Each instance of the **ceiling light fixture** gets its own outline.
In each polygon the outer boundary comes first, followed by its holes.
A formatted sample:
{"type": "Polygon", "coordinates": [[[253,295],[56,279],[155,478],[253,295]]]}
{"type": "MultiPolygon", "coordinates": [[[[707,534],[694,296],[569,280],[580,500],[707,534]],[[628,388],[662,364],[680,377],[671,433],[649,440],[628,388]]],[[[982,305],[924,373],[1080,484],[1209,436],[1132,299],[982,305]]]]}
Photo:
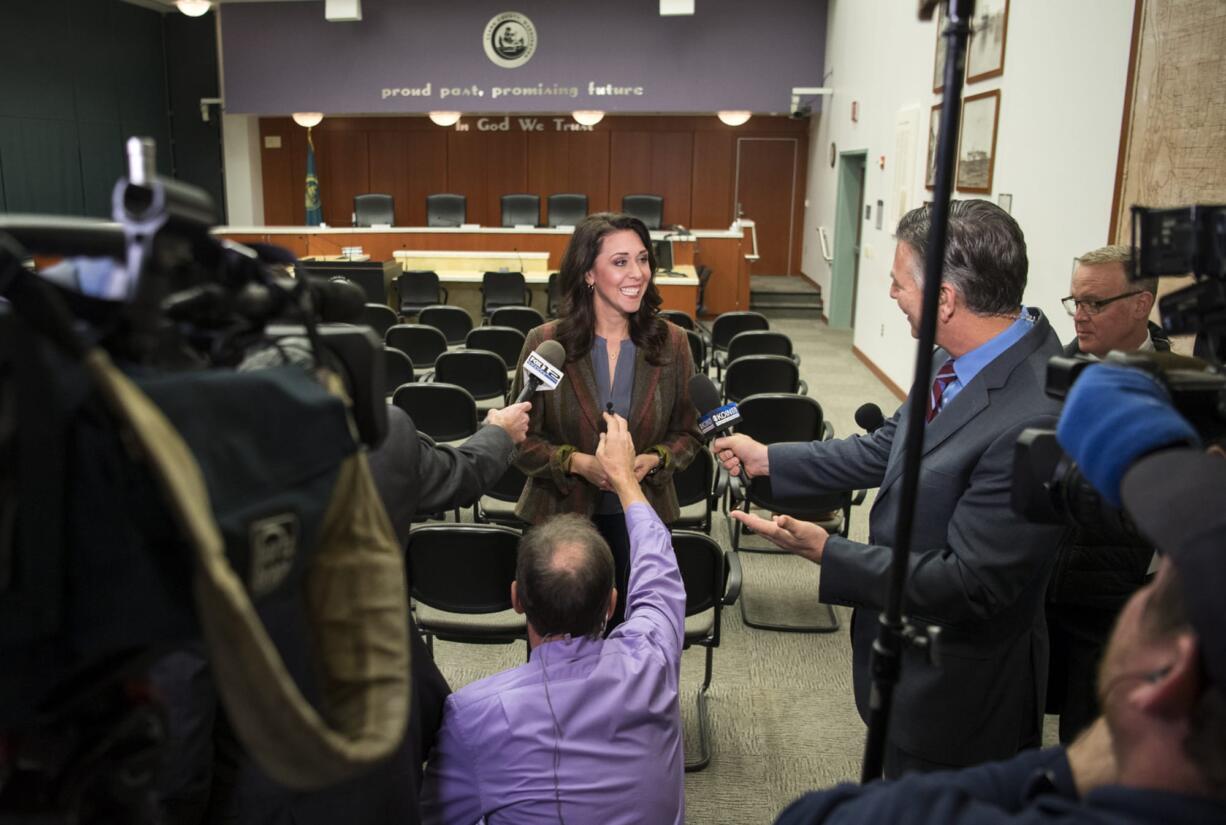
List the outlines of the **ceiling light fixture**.
{"type": "Polygon", "coordinates": [[[446,127],[456,124],[462,116],[462,112],[450,111],[433,111],[428,114],[431,121],[439,126],[446,127]]]}
{"type": "Polygon", "coordinates": [[[733,127],[742,125],[748,121],[752,115],[751,111],[737,110],[726,110],[717,112],[718,119],[725,124],[733,127]]]}
{"type": "Polygon", "coordinates": [[[296,112],[292,114],[292,118],[296,124],[305,128],[311,128],[318,125],[322,120],[324,116],[322,112],[296,112]]]}
{"type": "Polygon", "coordinates": [[[572,116],[575,121],[582,125],[589,126],[593,126],[597,124],[604,118],[605,114],[603,111],[595,110],[579,110],[572,112],[572,116]]]}
{"type": "Polygon", "coordinates": [[[207,13],[210,9],[212,4],[209,0],[176,0],[175,4],[179,11],[184,14],[191,17],[199,17],[207,13]]]}

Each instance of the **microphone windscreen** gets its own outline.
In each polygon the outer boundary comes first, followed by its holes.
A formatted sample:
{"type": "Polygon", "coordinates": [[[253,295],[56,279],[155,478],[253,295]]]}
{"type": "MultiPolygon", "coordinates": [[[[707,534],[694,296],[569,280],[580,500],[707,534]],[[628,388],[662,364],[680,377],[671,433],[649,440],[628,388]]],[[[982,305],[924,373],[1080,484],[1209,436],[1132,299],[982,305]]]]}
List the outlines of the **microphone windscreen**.
{"type": "Polygon", "coordinates": [[[720,406],[720,393],[708,376],[700,373],[690,377],[689,388],[692,401],[700,415],[706,415],[720,406]]]}
{"type": "Polygon", "coordinates": [[[558,369],[562,369],[565,365],[566,355],[564,347],[556,340],[551,339],[541,343],[535,351],[539,356],[558,369]]]}
{"type": "Polygon", "coordinates": [[[884,416],[882,411],[878,405],[871,403],[866,403],[858,408],[854,414],[854,419],[857,425],[870,433],[881,427],[884,423],[884,416]]]}

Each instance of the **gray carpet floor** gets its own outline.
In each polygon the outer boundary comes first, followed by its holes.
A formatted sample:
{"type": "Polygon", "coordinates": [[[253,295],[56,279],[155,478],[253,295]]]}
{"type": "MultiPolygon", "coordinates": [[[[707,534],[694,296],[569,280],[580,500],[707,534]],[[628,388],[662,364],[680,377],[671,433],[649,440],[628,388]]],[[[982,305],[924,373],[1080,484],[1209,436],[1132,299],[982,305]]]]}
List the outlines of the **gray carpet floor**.
{"type": "MultiPolygon", "coordinates": [[[[739,604],[724,610],[722,644],[715,653],[713,682],[709,692],[713,759],[704,771],[686,774],[687,823],[769,823],[780,810],[804,791],[858,778],[864,731],[852,701],[846,623],[850,611],[836,608],[843,627],[829,634],[782,633],[748,628],[742,623],[739,604]]],[[[851,331],[835,330],[815,321],[776,319],[771,326],[789,334],[800,357],[802,374],[839,436],[857,432],[853,416],[860,403],[875,402],[890,416],[898,401],[851,353],[851,331]]],[[[788,622],[808,622],[820,617],[816,597],[819,567],[791,555],[741,553],[744,574],[742,598],[750,604],[753,616],[788,622]]],[[[453,688],[524,662],[524,646],[483,646],[436,642],[434,655],[453,688]]],[[[703,650],[694,647],[683,655],[681,704],[688,751],[697,747],[696,697],[703,678],[703,650]]],[[[852,510],[851,538],[866,540],[871,491],[865,504],[852,510]]],[[[713,535],[726,546],[731,542],[727,524],[719,517],[713,535]]]]}

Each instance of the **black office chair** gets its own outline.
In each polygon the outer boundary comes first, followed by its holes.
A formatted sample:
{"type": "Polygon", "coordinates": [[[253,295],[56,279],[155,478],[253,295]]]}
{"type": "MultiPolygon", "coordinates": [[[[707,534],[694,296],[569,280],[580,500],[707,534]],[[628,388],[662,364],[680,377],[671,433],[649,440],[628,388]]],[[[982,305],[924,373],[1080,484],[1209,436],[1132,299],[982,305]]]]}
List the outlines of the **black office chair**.
{"type": "Polygon", "coordinates": [[[467,310],[457,306],[447,305],[434,305],[422,308],[418,316],[418,323],[434,327],[442,332],[449,347],[454,347],[465,343],[466,337],[474,327],[473,321],[467,310]]]}
{"type": "Polygon", "coordinates": [[[710,450],[700,449],[686,469],[674,473],[672,478],[680,509],[680,517],[670,525],[677,528],[698,530],[710,535],[712,529],[713,517],[728,488],[728,475],[723,465],[716,461],[710,450]]]}
{"type": "Polygon", "coordinates": [[[695,372],[704,373],[708,370],[708,356],[705,339],[698,331],[692,330],[686,330],[686,335],[690,348],[694,365],[695,372]]]}
{"type": "Polygon", "coordinates": [[[525,335],[519,329],[491,325],[478,327],[469,332],[465,340],[465,348],[490,351],[498,354],[508,366],[508,371],[513,371],[517,364],[525,342],[525,335]]]}
{"type": "Polygon", "coordinates": [[[693,318],[683,311],[677,310],[662,310],[658,313],[660,317],[686,330],[696,330],[695,322],[693,318]]]}
{"type": "MultiPolygon", "coordinates": [[[[833,427],[825,420],[821,406],[815,399],[795,394],[760,394],[742,399],[737,405],[742,421],[736,426],[736,432],[745,434],[764,444],[826,440],[833,438],[833,427]]],[[[818,523],[832,534],[847,535],[851,507],[854,502],[850,492],[786,499],[773,495],[769,475],[751,478],[747,485],[740,477],[733,477],[730,488],[732,504],[748,513],[751,505],[775,514],[786,514],[798,519],[818,523]]],[[[826,620],[810,624],[797,625],[771,622],[750,615],[750,606],[742,599],[741,610],[744,623],[751,627],[780,631],[827,633],[839,629],[839,620],[832,607],[819,602],[826,620]]],[[[741,547],[741,539],[745,529],[740,521],[732,520],[732,547],[735,552],[786,553],[774,548],[741,547]]]]}
{"type": "Polygon", "coordinates": [[[801,358],[794,352],[792,340],[785,333],[773,330],[751,330],[735,334],[728,344],[726,354],[726,362],[729,363],[747,355],[781,355],[789,358],[799,365],[801,358]]]}
{"type": "Polygon", "coordinates": [[[531,304],[531,291],[527,288],[525,278],[522,272],[484,272],[481,289],[482,296],[482,315],[487,321],[492,311],[503,306],[523,306],[531,304]]]}
{"type": "Polygon", "coordinates": [[[547,223],[548,227],[569,226],[575,226],[588,215],[588,198],[586,194],[569,193],[551,194],[547,200],[547,223]]]}
{"type": "Polygon", "coordinates": [[[354,196],[353,223],[354,227],[368,227],[376,225],[394,225],[394,203],[392,195],[374,193],[354,196]]]}
{"type": "Polygon", "coordinates": [[[751,395],[766,393],[787,393],[807,395],[808,389],[806,382],[799,377],[799,368],[792,359],[779,355],[749,355],[731,361],[727,366],[722,387],[722,395],[726,402],[738,402],[751,395]]]}
{"type": "Polygon", "coordinates": [[[663,220],[663,196],[648,194],[630,194],[623,197],[621,211],[641,220],[649,230],[656,230],[661,228],[663,220]]]}
{"type": "Polygon", "coordinates": [[[381,339],[389,328],[399,322],[395,312],[390,307],[380,303],[365,303],[358,323],[371,327],[381,339]]]}
{"type": "Polygon", "coordinates": [[[489,325],[494,326],[502,326],[515,328],[520,331],[526,336],[533,329],[546,323],[546,320],[539,311],[531,307],[523,306],[504,306],[492,311],[489,316],[489,325]]]}
{"type": "Polygon", "coordinates": [[[429,383],[408,383],[399,387],[393,395],[393,403],[409,414],[419,432],[424,433],[437,442],[459,442],[474,434],[478,427],[476,402],[468,391],[456,385],[433,382],[429,383]]]}
{"type": "Polygon", "coordinates": [[[467,390],[477,404],[478,414],[482,415],[490,409],[500,409],[506,405],[509,387],[508,368],[505,361],[495,353],[489,351],[464,349],[445,352],[437,358],[434,368],[434,382],[454,384],[467,390]]]}
{"type": "Polygon", "coordinates": [[[510,599],[510,586],[515,577],[519,533],[506,527],[491,525],[430,524],[412,529],[405,547],[405,569],[409,592],[416,605],[416,621],[431,652],[434,637],[447,641],[475,643],[510,643],[527,640],[525,615],[514,613],[510,599]]]}
{"type": "Polygon", "coordinates": [[[526,475],[512,463],[493,487],[485,491],[475,507],[474,520],[478,523],[488,523],[499,524],[518,529],[523,529],[529,526],[515,515],[515,507],[527,481],[526,475]]]}
{"type": "Polygon", "coordinates": [[[561,307],[562,299],[560,288],[560,272],[551,272],[548,277],[547,284],[547,301],[546,314],[551,319],[557,318],[561,307]]]}
{"type": "Polygon", "coordinates": [[[712,274],[712,270],[708,267],[704,265],[699,265],[695,267],[698,280],[697,298],[696,302],[695,319],[702,319],[706,314],[705,295],[706,289],[712,274]]]}
{"type": "Polygon", "coordinates": [[[418,379],[427,377],[439,355],[447,351],[447,342],[444,334],[435,327],[422,324],[398,324],[388,329],[384,336],[385,344],[406,354],[414,364],[418,379]]]}
{"type": "Polygon", "coordinates": [[[709,716],[707,694],[713,676],[713,650],[721,644],[722,606],[734,604],[741,590],[742,573],[739,559],[735,553],[725,552],[715,540],[705,534],[684,530],[673,530],[670,535],[686,594],[684,648],[697,645],[705,648],[704,680],[697,699],[699,746],[697,756],[685,762],[685,771],[700,771],[708,765],[711,757],[709,716]]]}
{"type": "Polygon", "coordinates": [[[398,276],[396,283],[400,316],[404,318],[411,317],[427,306],[447,303],[449,296],[448,290],[440,285],[440,279],[436,272],[428,270],[409,270],[398,276]]]}
{"type": "Polygon", "coordinates": [[[727,362],[727,347],[734,336],[739,333],[752,330],[768,330],[770,326],[767,318],[760,313],[752,311],[733,311],[720,314],[714,321],[711,330],[711,360],[716,368],[716,376],[718,381],[727,362]]]}
{"type": "Polygon", "coordinates": [[[466,196],[457,194],[442,193],[426,196],[427,226],[432,227],[458,227],[466,222],[466,196]]]}
{"type": "Polygon", "coordinates": [[[539,225],[540,219],[540,196],[533,194],[509,194],[501,196],[501,223],[502,227],[530,226],[535,227],[539,225]]]}
{"type": "Polygon", "coordinates": [[[413,363],[409,356],[397,349],[388,347],[384,345],[385,382],[385,393],[389,401],[396,391],[401,385],[415,382],[415,377],[413,363]]]}

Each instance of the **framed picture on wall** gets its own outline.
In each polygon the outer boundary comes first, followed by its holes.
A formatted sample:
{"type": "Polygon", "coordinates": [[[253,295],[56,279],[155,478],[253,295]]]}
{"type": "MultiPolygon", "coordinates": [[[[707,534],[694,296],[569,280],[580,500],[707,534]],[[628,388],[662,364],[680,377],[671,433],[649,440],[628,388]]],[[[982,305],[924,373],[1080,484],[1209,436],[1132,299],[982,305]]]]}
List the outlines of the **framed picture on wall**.
{"type": "Polygon", "coordinates": [[[928,189],[935,189],[936,155],[940,116],[942,104],[937,104],[931,107],[928,134],[926,171],[925,184],[928,189]]]}
{"type": "Polygon", "coordinates": [[[978,0],[966,57],[966,82],[971,83],[1003,74],[1006,44],[1009,0],[978,0]]]}
{"type": "Polygon", "coordinates": [[[998,89],[964,98],[962,107],[961,130],[959,141],[956,189],[961,192],[980,193],[991,193],[992,187],[996,140],[1001,94],[998,89]]]}
{"type": "Polygon", "coordinates": [[[933,93],[940,93],[943,89],[945,60],[947,51],[946,42],[943,36],[948,20],[945,3],[939,3],[938,8],[936,31],[936,40],[933,75],[933,93]]]}

